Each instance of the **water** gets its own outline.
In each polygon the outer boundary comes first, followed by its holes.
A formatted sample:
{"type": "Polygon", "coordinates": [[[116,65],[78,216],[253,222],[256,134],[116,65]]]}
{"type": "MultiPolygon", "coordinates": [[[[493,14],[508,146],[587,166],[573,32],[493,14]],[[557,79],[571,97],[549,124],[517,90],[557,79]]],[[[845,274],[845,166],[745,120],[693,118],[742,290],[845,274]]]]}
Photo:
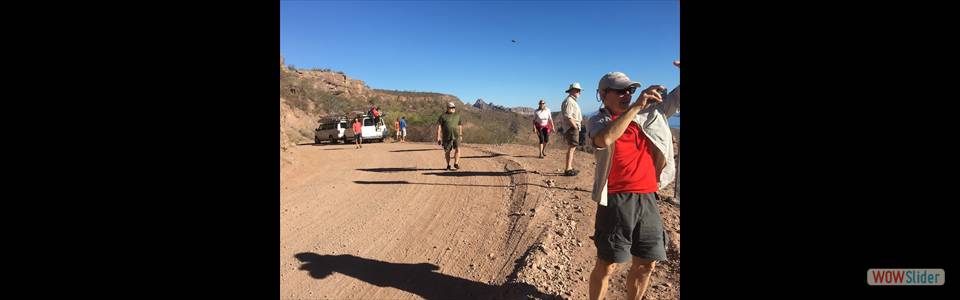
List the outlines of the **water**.
{"type": "MultiPolygon", "coordinates": [[[[680,116],[679,114],[675,114],[668,119],[668,123],[671,128],[680,128],[680,116]]],[[[590,118],[596,112],[592,112],[584,115],[584,120],[586,120],[590,118]]]]}
{"type": "Polygon", "coordinates": [[[668,119],[668,123],[671,128],[680,128],[680,117],[675,115],[676,116],[673,116],[668,119]]]}

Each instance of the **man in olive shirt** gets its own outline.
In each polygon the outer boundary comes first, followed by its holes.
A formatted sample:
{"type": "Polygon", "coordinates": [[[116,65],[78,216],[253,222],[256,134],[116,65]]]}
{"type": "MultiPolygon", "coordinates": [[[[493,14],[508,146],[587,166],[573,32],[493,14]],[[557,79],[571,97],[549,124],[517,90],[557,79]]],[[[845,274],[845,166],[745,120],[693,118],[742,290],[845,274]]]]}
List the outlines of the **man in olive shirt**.
{"type": "Polygon", "coordinates": [[[452,102],[447,102],[447,111],[438,118],[437,137],[436,139],[438,144],[442,145],[445,152],[445,156],[447,164],[447,170],[455,170],[459,169],[460,152],[459,147],[462,137],[462,123],[460,119],[460,115],[456,112],[455,104],[452,102]],[[450,151],[455,149],[455,158],[453,167],[450,166],[450,151]]]}

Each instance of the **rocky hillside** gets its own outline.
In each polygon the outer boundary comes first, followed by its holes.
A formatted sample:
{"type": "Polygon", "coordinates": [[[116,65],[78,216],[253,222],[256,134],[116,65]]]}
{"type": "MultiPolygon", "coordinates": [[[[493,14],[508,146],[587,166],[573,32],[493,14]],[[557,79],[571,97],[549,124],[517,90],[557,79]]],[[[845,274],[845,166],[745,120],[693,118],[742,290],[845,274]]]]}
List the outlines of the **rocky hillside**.
{"type": "Polygon", "coordinates": [[[342,72],[323,69],[303,70],[284,65],[281,56],[280,85],[281,106],[286,105],[289,109],[288,113],[298,112],[302,114],[295,117],[287,116],[285,132],[291,142],[298,143],[311,141],[316,122],[322,115],[348,113],[352,111],[366,111],[374,104],[387,114],[386,121],[390,125],[401,116],[406,118],[408,125],[408,139],[412,141],[429,141],[434,139],[436,118],[444,112],[446,102],[454,102],[461,109],[464,125],[464,141],[471,143],[509,143],[529,139],[518,135],[521,129],[525,130],[528,122],[528,116],[524,116],[502,107],[478,109],[469,109],[457,96],[429,92],[384,90],[371,88],[364,81],[351,78],[342,72]]]}

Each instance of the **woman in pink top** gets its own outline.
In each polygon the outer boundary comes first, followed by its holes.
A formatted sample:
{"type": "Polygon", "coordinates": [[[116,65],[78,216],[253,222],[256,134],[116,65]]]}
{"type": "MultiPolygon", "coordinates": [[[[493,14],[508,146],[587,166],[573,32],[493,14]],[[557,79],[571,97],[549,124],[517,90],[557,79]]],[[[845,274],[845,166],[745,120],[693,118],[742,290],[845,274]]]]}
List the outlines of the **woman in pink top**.
{"type": "Polygon", "coordinates": [[[545,147],[549,140],[549,134],[553,129],[554,126],[552,116],[550,111],[546,106],[545,101],[541,99],[539,103],[539,108],[534,113],[534,117],[533,121],[534,125],[534,130],[537,135],[539,140],[540,152],[539,158],[543,158],[546,156],[545,151],[545,147]]]}

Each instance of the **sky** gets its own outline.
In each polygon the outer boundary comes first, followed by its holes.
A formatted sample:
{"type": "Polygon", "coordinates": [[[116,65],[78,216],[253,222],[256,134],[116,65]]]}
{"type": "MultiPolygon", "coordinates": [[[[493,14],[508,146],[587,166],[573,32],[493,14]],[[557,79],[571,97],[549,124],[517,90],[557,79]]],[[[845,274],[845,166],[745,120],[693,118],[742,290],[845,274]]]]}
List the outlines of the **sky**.
{"type": "Polygon", "coordinates": [[[644,85],[659,84],[672,88],[679,84],[679,71],[671,62],[679,59],[679,3],[674,0],[662,1],[280,1],[280,52],[287,64],[302,68],[328,68],[346,73],[349,77],[362,80],[372,88],[453,94],[469,105],[479,98],[498,105],[536,107],[538,99],[545,99],[551,111],[558,111],[569,83],[579,82],[584,89],[579,102],[584,115],[600,108],[595,93],[599,79],[607,72],[620,71],[644,85]]]}

